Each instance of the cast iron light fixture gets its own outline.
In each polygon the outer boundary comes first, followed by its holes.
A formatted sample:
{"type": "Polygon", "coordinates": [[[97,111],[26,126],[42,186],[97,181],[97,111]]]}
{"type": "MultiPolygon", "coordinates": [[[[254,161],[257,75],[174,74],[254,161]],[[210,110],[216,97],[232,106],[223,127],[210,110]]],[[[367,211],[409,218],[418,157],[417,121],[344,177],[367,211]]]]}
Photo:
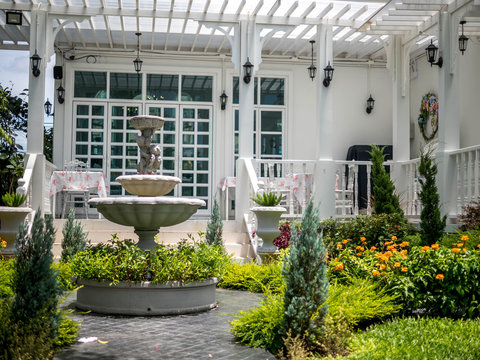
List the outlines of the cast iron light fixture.
{"type": "Polygon", "coordinates": [[[310,40],[311,46],[311,64],[308,68],[308,72],[311,79],[313,81],[316,75],[317,68],[314,65],[314,58],[313,45],[315,42],[315,40],[310,40]]]}
{"type": "Polygon", "coordinates": [[[249,57],[247,57],[247,60],[243,66],[244,68],[244,77],[243,79],[246,84],[247,84],[250,82],[254,65],[249,61],[249,57]]]}
{"type": "Polygon", "coordinates": [[[6,13],[6,24],[11,25],[22,25],[22,20],[23,16],[22,15],[22,11],[16,10],[7,10],[6,13]]]}
{"type": "Polygon", "coordinates": [[[327,66],[323,69],[324,71],[324,75],[325,77],[323,81],[323,85],[326,87],[328,87],[331,81],[332,81],[334,69],[330,64],[330,61],[329,61],[327,66]]]}
{"type": "Polygon", "coordinates": [[[61,84],[57,89],[57,99],[60,104],[63,104],[65,99],[64,97],[65,93],[65,90],[61,84]]]}
{"type": "Polygon", "coordinates": [[[221,102],[221,110],[225,110],[228,96],[225,92],[224,90],[223,92],[220,96],[221,102]]]}
{"type": "Polygon", "coordinates": [[[426,51],[427,61],[432,65],[430,66],[436,65],[440,67],[438,68],[441,68],[443,64],[443,60],[442,56],[438,57],[438,61],[436,63],[435,61],[437,57],[438,47],[437,47],[433,44],[433,40],[431,40],[431,44],[425,49],[426,51]]]}
{"type": "Polygon", "coordinates": [[[462,33],[458,40],[459,42],[459,49],[462,53],[463,56],[467,48],[467,43],[469,39],[468,37],[464,35],[464,24],[466,24],[466,22],[467,21],[463,20],[459,22],[462,26],[462,33]]]}
{"type": "Polygon", "coordinates": [[[143,61],[139,58],[140,46],[140,36],[143,34],[139,32],[134,33],[137,37],[137,56],[135,60],[133,61],[135,70],[138,73],[136,74],[140,73],[142,67],[143,61]]]}
{"type": "Polygon", "coordinates": [[[45,113],[47,116],[47,117],[49,116],[53,116],[54,114],[52,112],[52,105],[47,97],[47,101],[44,103],[44,107],[45,113]]]}
{"type": "Polygon", "coordinates": [[[36,49],[35,52],[30,58],[31,62],[31,66],[32,74],[35,76],[33,77],[38,77],[40,74],[40,69],[39,67],[42,59],[38,54],[36,49]]]}
{"type": "Polygon", "coordinates": [[[367,106],[366,111],[369,115],[371,113],[374,107],[375,100],[372,97],[370,93],[370,97],[367,100],[367,106]]]}

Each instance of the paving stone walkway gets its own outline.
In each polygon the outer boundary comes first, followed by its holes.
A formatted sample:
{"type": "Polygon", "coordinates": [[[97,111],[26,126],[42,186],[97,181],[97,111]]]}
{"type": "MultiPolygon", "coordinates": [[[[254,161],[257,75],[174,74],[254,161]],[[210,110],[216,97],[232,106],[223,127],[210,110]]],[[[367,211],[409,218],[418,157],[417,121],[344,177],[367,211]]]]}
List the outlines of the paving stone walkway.
{"type": "MultiPolygon", "coordinates": [[[[235,343],[234,335],[229,332],[230,327],[229,320],[235,319],[233,314],[241,310],[246,310],[259,303],[262,296],[245,292],[217,289],[216,294],[218,305],[217,309],[203,313],[177,316],[136,317],[132,316],[109,316],[97,314],[82,314],[76,313],[73,318],[82,323],[78,338],[87,337],[96,337],[101,341],[109,343],[103,344],[97,341],[89,343],[77,343],[56,355],[55,360],[107,360],[120,359],[125,360],[136,359],[194,360],[198,359],[261,360],[274,360],[274,356],[264,350],[251,348],[235,343]]],[[[75,300],[75,295],[71,295],[62,305],[73,308],[75,300]]]]}

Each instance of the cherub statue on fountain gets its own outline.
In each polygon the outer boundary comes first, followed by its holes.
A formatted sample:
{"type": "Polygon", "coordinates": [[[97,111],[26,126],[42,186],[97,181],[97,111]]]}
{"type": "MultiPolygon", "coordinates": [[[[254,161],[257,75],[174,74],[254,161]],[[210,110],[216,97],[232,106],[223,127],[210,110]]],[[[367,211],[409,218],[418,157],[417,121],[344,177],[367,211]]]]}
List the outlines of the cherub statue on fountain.
{"type": "Polygon", "coordinates": [[[153,137],[154,133],[154,129],[148,128],[141,130],[141,135],[136,137],[136,141],[139,147],[140,151],[140,161],[137,165],[137,170],[139,174],[155,174],[160,166],[161,162],[161,150],[159,145],[155,145],[151,144],[153,137]]]}

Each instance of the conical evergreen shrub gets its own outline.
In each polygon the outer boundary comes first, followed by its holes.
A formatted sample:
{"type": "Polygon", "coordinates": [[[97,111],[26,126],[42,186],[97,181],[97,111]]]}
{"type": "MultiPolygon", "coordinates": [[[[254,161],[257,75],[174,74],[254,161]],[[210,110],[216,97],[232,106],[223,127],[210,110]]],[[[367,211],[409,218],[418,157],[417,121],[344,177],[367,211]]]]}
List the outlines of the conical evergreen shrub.
{"type": "Polygon", "coordinates": [[[75,209],[70,209],[67,220],[64,225],[62,232],[63,236],[61,261],[64,262],[68,261],[72,256],[81,251],[85,249],[87,244],[87,233],[84,233],[83,228],[80,222],[75,220],[75,209]]]}
{"type": "Polygon", "coordinates": [[[206,234],[206,240],[208,244],[213,245],[222,245],[223,225],[222,219],[220,214],[219,205],[215,197],[213,206],[212,213],[207,225],[206,234]]]}
{"type": "Polygon", "coordinates": [[[315,341],[315,336],[324,331],[323,325],[327,311],[326,301],[328,294],[329,285],[326,275],[327,266],[326,259],[326,250],[323,240],[323,236],[318,234],[319,220],[319,209],[315,207],[311,198],[307,206],[302,219],[302,229],[300,233],[292,232],[292,243],[289,254],[283,266],[282,273],[285,279],[285,286],[284,305],[285,313],[282,326],[282,333],[284,338],[288,332],[293,339],[298,336],[305,341],[307,345],[312,346],[315,341]]]}
{"type": "Polygon", "coordinates": [[[421,154],[419,168],[421,190],[419,194],[419,197],[423,205],[423,208],[421,214],[420,233],[421,239],[423,244],[433,244],[440,240],[443,235],[444,229],[446,225],[446,216],[441,217],[440,204],[440,198],[438,193],[438,189],[436,185],[436,176],[438,172],[438,168],[431,151],[426,151],[421,154]]]}
{"type": "Polygon", "coordinates": [[[397,213],[403,217],[404,215],[403,211],[400,206],[398,195],[395,194],[395,186],[387,173],[383,164],[385,160],[385,156],[383,152],[384,148],[380,149],[377,145],[371,145],[371,151],[368,153],[371,155],[372,167],[373,196],[374,200],[374,209],[376,214],[392,214],[397,213]]]}

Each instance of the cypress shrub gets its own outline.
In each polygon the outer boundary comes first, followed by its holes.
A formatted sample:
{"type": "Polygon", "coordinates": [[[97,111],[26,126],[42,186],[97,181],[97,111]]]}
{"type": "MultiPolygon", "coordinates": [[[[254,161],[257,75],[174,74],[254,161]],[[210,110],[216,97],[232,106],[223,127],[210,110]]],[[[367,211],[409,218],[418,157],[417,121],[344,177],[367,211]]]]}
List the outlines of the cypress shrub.
{"type": "Polygon", "coordinates": [[[434,161],[431,150],[421,153],[419,169],[421,189],[419,197],[423,205],[423,208],[421,214],[420,233],[421,239],[423,244],[433,244],[440,240],[443,235],[443,232],[446,225],[446,215],[442,217],[440,210],[440,199],[435,181],[438,170],[437,165],[434,161]]]}
{"type": "Polygon", "coordinates": [[[223,225],[222,219],[220,214],[219,205],[215,197],[213,206],[212,213],[207,225],[206,236],[206,240],[208,244],[213,245],[222,245],[223,225]]]}
{"type": "Polygon", "coordinates": [[[70,209],[67,220],[64,225],[62,232],[63,236],[61,261],[64,262],[68,261],[72,256],[79,252],[85,250],[87,243],[87,233],[83,233],[83,228],[79,221],[75,220],[75,209],[70,209]]]}
{"type": "Polygon", "coordinates": [[[314,346],[316,335],[323,333],[325,316],[327,315],[327,308],[326,304],[329,286],[326,276],[327,265],[326,260],[326,249],[323,242],[323,236],[318,234],[319,214],[319,209],[313,205],[312,198],[308,204],[302,219],[302,229],[300,233],[292,232],[292,243],[289,254],[282,270],[286,286],[284,300],[284,308],[285,312],[282,327],[282,335],[288,334],[293,338],[298,337],[304,340],[309,347],[314,346]]]}
{"type": "Polygon", "coordinates": [[[371,155],[372,167],[373,196],[374,200],[374,209],[376,214],[392,214],[396,213],[404,216],[403,211],[400,206],[398,195],[395,194],[395,186],[387,173],[383,165],[385,158],[383,151],[383,147],[381,150],[377,145],[371,145],[372,150],[368,153],[371,155]]]}

